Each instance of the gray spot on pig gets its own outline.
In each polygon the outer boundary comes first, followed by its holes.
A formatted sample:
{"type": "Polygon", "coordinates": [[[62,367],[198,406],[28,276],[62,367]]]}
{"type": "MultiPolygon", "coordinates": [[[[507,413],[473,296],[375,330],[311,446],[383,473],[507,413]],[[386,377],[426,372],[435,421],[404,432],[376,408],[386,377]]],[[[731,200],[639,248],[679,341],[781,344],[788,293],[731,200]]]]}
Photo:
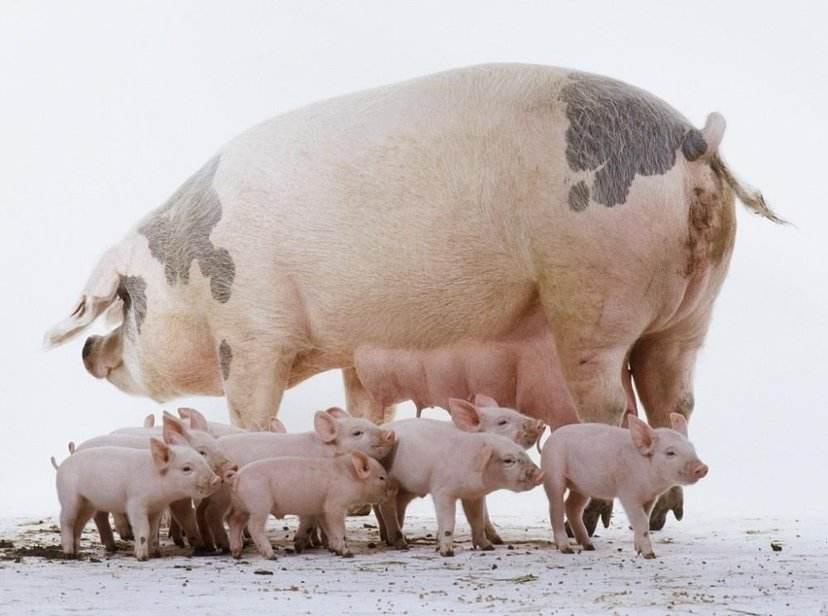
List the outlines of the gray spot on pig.
{"type": "Polygon", "coordinates": [[[707,144],[700,130],[695,129],[691,129],[685,138],[682,145],[682,153],[688,161],[695,161],[707,151],[707,144]]]}
{"type": "Polygon", "coordinates": [[[228,251],[213,245],[209,237],[222,215],[222,208],[218,195],[212,186],[213,179],[221,157],[216,156],[184,183],[163,206],[151,214],[147,221],[139,227],[139,232],[148,238],[150,254],[164,265],[166,279],[169,285],[188,284],[192,261],[197,261],[202,275],[209,279],[212,297],[223,304],[229,300],[235,273],[235,264],[228,251]]]}
{"type": "Polygon", "coordinates": [[[134,314],[137,331],[140,335],[142,325],[146,316],[147,306],[146,291],[147,285],[145,279],[141,276],[121,276],[118,294],[124,303],[124,310],[125,316],[131,308],[134,314]]]}
{"type": "Polygon", "coordinates": [[[676,405],[674,412],[681,414],[686,418],[689,418],[694,408],[695,402],[693,392],[688,392],[682,397],[676,405]]]}
{"type": "Polygon", "coordinates": [[[225,381],[229,378],[231,363],[233,355],[232,350],[227,340],[222,340],[219,347],[219,358],[222,375],[225,381]]]}
{"type": "Polygon", "coordinates": [[[448,537],[452,535],[452,531],[446,530],[445,532],[444,530],[444,534],[447,538],[448,537]]]}
{"type": "Polygon", "coordinates": [[[580,181],[570,189],[568,197],[568,202],[571,209],[577,212],[583,211],[589,205],[589,189],[584,181],[580,181]]]}
{"type": "MultiPolygon", "coordinates": [[[[609,78],[580,73],[570,73],[569,82],[561,89],[560,98],[566,105],[566,115],[570,124],[566,132],[566,157],[570,168],[577,172],[594,172],[591,190],[592,200],[609,207],[625,203],[631,185],[636,175],[650,176],[665,174],[676,162],[676,151],[683,146],[685,139],[692,128],[686,120],[660,99],[642,90],[609,78]]],[[[689,140],[687,152],[697,158],[698,139],[695,133],[689,140]]],[[[583,190],[574,196],[576,205],[583,203],[583,190]]],[[[573,196],[570,191],[570,207],[573,203],[573,196]]]]}
{"type": "Polygon", "coordinates": [[[140,541],[141,545],[147,544],[146,543],[147,541],[146,537],[140,537],[140,541]]]}

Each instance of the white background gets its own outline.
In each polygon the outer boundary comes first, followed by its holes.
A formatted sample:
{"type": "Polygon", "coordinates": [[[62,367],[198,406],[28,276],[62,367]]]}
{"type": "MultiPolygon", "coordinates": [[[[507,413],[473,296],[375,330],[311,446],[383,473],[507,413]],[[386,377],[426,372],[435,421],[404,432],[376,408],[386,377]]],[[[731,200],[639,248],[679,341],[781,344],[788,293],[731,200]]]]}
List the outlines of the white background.
{"type": "MultiPolygon", "coordinates": [[[[50,455],[65,456],[67,443],[136,422],[159,407],[147,399],[131,398],[85,373],[79,358],[83,338],[48,354],[39,350],[43,332],[67,313],[100,254],[148,210],[157,206],[225,141],[266,117],[318,99],[454,67],[489,61],[513,61],[560,65],[609,75],[639,85],[666,99],[699,126],[709,111],[720,110],[729,121],[722,151],[738,174],[763,190],[770,203],[796,227],[778,227],[740,211],[737,248],[697,372],[697,405],[690,432],[712,474],[688,493],[686,510],[757,515],[827,514],[828,408],[826,389],[826,168],[827,52],[821,3],[789,2],[782,4],[703,2],[662,3],[302,2],[118,2],[42,3],[1,0],[0,13],[0,271],[2,277],[0,383],[0,516],[57,514],[50,455]]],[[[345,402],[337,372],[318,376],[287,393],[280,415],[291,431],[309,429],[312,410],[345,402]]],[[[542,490],[526,495],[499,494],[490,507],[494,512],[519,509],[545,516],[542,490]]],[[[227,418],[221,398],[181,401],[198,406],[214,419],[227,418]]]]}

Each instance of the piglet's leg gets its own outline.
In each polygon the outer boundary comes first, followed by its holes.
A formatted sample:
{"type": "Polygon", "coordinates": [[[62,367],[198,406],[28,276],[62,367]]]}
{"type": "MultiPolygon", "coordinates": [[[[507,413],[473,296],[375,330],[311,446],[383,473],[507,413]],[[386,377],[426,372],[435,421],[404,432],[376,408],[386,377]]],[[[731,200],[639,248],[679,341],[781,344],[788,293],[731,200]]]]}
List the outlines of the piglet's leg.
{"type": "Polygon", "coordinates": [[[294,537],[294,548],[297,553],[300,553],[305,550],[308,546],[313,544],[313,537],[316,533],[317,521],[315,517],[311,516],[300,516],[300,522],[294,537]]]}
{"type": "Polygon", "coordinates": [[[251,512],[248,524],[248,529],[251,535],[252,539],[262,557],[269,559],[274,559],[274,551],[266,533],[266,524],[268,517],[268,513],[256,512],[251,512]]]}
{"type": "Polygon", "coordinates": [[[492,544],[501,545],[504,543],[490,519],[484,498],[483,509],[483,513],[485,521],[485,531],[486,537],[490,540],[492,544]]]}
{"type": "Polygon", "coordinates": [[[590,551],[595,549],[590,539],[586,527],[582,518],[584,509],[589,499],[585,496],[571,489],[565,504],[567,518],[573,531],[574,537],[584,550],[590,551]]]}
{"type": "Polygon", "coordinates": [[[386,541],[387,545],[400,549],[408,549],[408,545],[400,527],[398,520],[397,505],[396,499],[390,498],[378,505],[380,511],[380,515],[384,523],[385,527],[386,541]]]}
{"type": "Polygon", "coordinates": [[[233,509],[228,519],[230,528],[229,537],[229,548],[231,553],[234,558],[240,558],[242,553],[244,544],[243,539],[244,530],[249,518],[247,514],[237,509],[233,509]]]}
{"type": "Polygon", "coordinates": [[[127,516],[123,514],[113,514],[114,525],[122,541],[128,541],[134,539],[134,536],[127,516]]]}
{"type": "Polygon", "coordinates": [[[149,553],[150,557],[155,558],[161,557],[161,553],[159,541],[160,531],[160,525],[162,514],[163,513],[160,512],[149,515],[150,534],[149,553]]]}
{"type": "Polygon", "coordinates": [[[477,499],[465,499],[461,501],[467,519],[471,527],[473,546],[484,551],[489,551],[494,549],[494,547],[487,537],[485,527],[486,519],[485,498],[479,498],[477,499]]]}
{"type": "Polygon", "coordinates": [[[134,542],[136,558],[140,561],[145,561],[149,559],[150,537],[151,530],[147,512],[143,507],[134,505],[127,509],[127,512],[135,538],[134,542]]]}
{"type": "Polygon", "coordinates": [[[61,538],[62,550],[66,558],[73,558],[77,556],[79,545],[75,540],[75,529],[76,523],[81,513],[82,506],[81,497],[74,495],[65,499],[61,497],[61,512],[60,516],[61,538]]]}
{"type": "Polygon", "coordinates": [[[231,550],[224,524],[224,520],[230,508],[230,491],[228,487],[223,487],[217,492],[206,499],[200,504],[204,506],[203,515],[210,534],[217,548],[226,553],[231,550]]]}
{"type": "Polygon", "coordinates": [[[438,550],[441,556],[448,557],[454,556],[453,543],[454,532],[456,521],[456,498],[443,494],[432,494],[435,507],[438,526],[438,550]]]}
{"type": "Polygon", "coordinates": [[[194,549],[194,553],[199,554],[205,553],[205,546],[198,530],[195,513],[191,499],[187,498],[170,504],[170,509],[173,519],[185,533],[190,544],[194,549]]]}
{"type": "Polygon", "coordinates": [[[649,523],[649,511],[645,508],[643,504],[628,496],[622,496],[620,500],[633,528],[634,536],[634,546],[636,553],[640,553],[646,559],[651,559],[655,557],[650,538],[649,523]]]}
{"type": "Polygon", "coordinates": [[[342,510],[333,510],[331,511],[326,511],[320,519],[322,527],[328,538],[328,548],[333,552],[344,557],[352,557],[353,555],[347,548],[345,537],[345,525],[346,511],[342,510]]]}
{"type": "Polygon", "coordinates": [[[552,472],[546,472],[544,480],[544,487],[549,503],[550,519],[553,531],[554,541],[560,552],[568,554],[572,552],[566,532],[564,515],[565,511],[564,502],[564,497],[566,489],[564,478],[552,472]]]}
{"type": "Polygon", "coordinates": [[[101,541],[107,552],[113,552],[117,550],[112,529],[109,522],[109,513],[97,511],[94,515],[94,521],[99,533],[101,541]]]}

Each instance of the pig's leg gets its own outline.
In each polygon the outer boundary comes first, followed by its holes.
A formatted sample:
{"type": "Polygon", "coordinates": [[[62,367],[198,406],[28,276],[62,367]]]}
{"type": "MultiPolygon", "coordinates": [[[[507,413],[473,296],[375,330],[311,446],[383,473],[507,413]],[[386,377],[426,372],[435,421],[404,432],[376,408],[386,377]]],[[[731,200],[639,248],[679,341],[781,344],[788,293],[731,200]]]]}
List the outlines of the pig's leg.
{"type": "Polygon", "coordinates": [[[266,533],[266,523],[270,512],[250,512],[249,516],[249,520],[247,525],[253,541],[260,554],[267,559],[274,559],[274,551],[272,546],[266,533]]]}
{"type": "Polygon", "coordinates": [[[655,557],[650,538],[649,523],[649,513],[642,504],[630,496],[622,494],[619,498],[633,528],[634,534],[634,546],[636,553],[640,553],[646,559],[651,559],[655,557]]]}
{"type": "Polygon", "coordinates": [[[496,530],[489,516],[485,500],[484,498],[483,504],[484,508],[485,530],[486,537],[490,540],[492,544],[498,545],[502,545],[504,542],[496,530]]]}
{"type": "Polygon", "coordinates": [[[238,509],[234,509],[231,513],[228,519],[230,529],[229,538],[230,553],[235,558],[240,558],[243,550],[244,541],[243,538],[244,530],[249,518],[248,514],[238,509]]]}
{"type": "Polygon", "coordinates": [[[378,528],[380,536],[380,540],[388,545],[390,545],[388,538],[387,529],[382,513],[381,507],[379,505],[375,505],[373,508],[375,516],[377,520],[378,528]]]}
{"type": "Polygon", "coordinates": [[[435,506],[436,514],[438,525],[438,550],[442,557],[454,557],[453,540],[456,521],[456,497],[438,493],[432,495],[435,506]]]}
{"type": "Polygon", "coordinates": [[[214,552],[216,548],[212,534],[206,518],[205,512],[207,508],[207,499],[202,499],[198,504],[196,508],[196,522],[204,547],[205,551],[214,552]]]}
{"type": "Polygon", "coordinates": [[[185,533],[190,544],[193,548],[193,553],[198,555],[207,553],[199,532],[197,526],[196,518],[191,499],[187,498],[171,503],[169,507],[171,514],[171,519],[176,522],[185,533]]]}
{"type": "Polygon", "coordinates": [[[248,428],[259,425],[269,425],[270,421],[277,414],[295,356],[293,352],[273,350],[280,348],[279,342],[255,339],[251,344],[235,344],[230,347],[232,356],[224,383],[225,396],[228,404],[231,422],[235,425],[244,428],[248,428]]]}
{"type": "Polygon", "coordinates": [[[467,520],[471,526],[473,546],[484,551],[489,551],[494,550],[494,547],[487,537],[485,528],[486,520],[485,498],[480,498],[476,499],[464,499],[461,501],[467,520]]]}
{"type": "Polygon", "coordinates": [[[82,500],[75,520],[74,531],[74,541],[76,553],[79,551],[82,532],[85,526],[93,517],[95,513],[95,509],[88,501],[82,500]]]}
{"type": "Polygon", "coordinates": [[[585,525],[582,518],[585,507],[589,499],[585,496],[571,489],[565,503],[566,515],[576,540],[587,552],[595,549],[590,539],[585,525]]]}
{"type": "Polygon", "coordinates": [[[545,467],[544,487],[549,503],[550,520],[552,526],[554,541],[560,552],[568,554],[572,553],[565,527],[565,508],[564,499],[566,488],[564,477],[549,471],[545,467]]]}
{"type": "Polygon", "coordinates": [[[308,546],[313,544],[313,538],[316,534],[317,524],[317,519],[312,516],[300,516],[300,522],[294,537],[294,548],[297,553],[303,552],[308,546]]]}
{"type": "Polygon", "coordinates": [[[162,512],[159,512],[149,515],[150,536],[149,549],[149,556],[152,558],[157,558],[161,557],[160,542],[159,543],[160,531],[160,527],[162,512]]]}
{"type": "Polygon", "coordinates": [[[151,542],[150,534],[151,530],[147,512],[144,508],[137,505],[129,506],[127,512],[135,537],[134,546],[136,558],[140,561],[148,560],[149,556],[150,540],[151,542]]]}
{"type": "Polygon", "coordinates": [[[381,517],[384,521],[387,545],[399,549],[408,549],[408,545],[399,525],[397,511],[397,503],[395,498],[390,498],[378,505],[381,517]]]}
{"type": "Polygon", "coordinates": [[[345,527],[346,511],[342,510],[326,511],[320,519],[322,528],[328,537],[328,549],[340,556],[348,558],[354,555],[348,550],[345,537],[346,531],[345,527]]]}
{"type": "Polygon", "coordinates": [[[61,512],[60,516],[61,538],[61,542],[63,553],[66,558],[76,558],[79,548],[79,532],[77,533],[78,539],[76,539],[76,527],[79,521],[82,517],[84,506],[83,498],[76,494],[65,497],[61,493],[61,512]]]}
{"type": "MultiPolygon", "coordinates": [[[[677,412],[689,419],[694,407],[693,384],[693,372],[697,354],[707,328],[707,318],[700,320],[695,327],[687,326],[661,334],[642,338],[634,347],[630,362],[636,387],[649,423],[654,427],[670,427],[670,412],[677,412]]],[[[675,487],[661,496],[652,511],[650,521],[650,530],[660,530],[665,524],[668,511],[672,510],[677,520],[683,518],[683,495],[681,487],[675,487]]]]}
{"type": "Polygon", "coordinates": [[[381,424],[393,420],[395,412],[395,405],[385,405],[375,401],[370,395],[360,380],[354,368],[343,368],[342,372],[346,396],[346,404],[348,412],[357,417],[363,417],[377,424],[381,424]]]}
{"type": "Polygon", "coordinates": [[[169,522],[168,536],[172,539],[174,544],[179,547],[185,547],[184,535],[183,534],[180,525],[176,522],[175,518],[171,516],[169,522]]]}
{"type": "Polygon", "coordinates": [[[118,513],[113,515],[113,520],[117,531],[122,541],[134,540],[134,536],[127,516],[123,514],[118,513]]]}
{"type": "Polygon", "coordinates": [[[107,552],[113,552],[117,550],[112,529],[109,522],[109,513],[97,511],[94,515],[94,521],[99,533],[101,541],[107,552]]]}
{"type": "Polygon", "coordinates": [[[230,546],[224,524],[224,520],[230,507],[230,492],[228,488],[224,487],[203,501],[205,507],[204,512],[204,517],[214,541],[216,545],[222,552],[226,553],[230,550],[230,546]]]}
{"type": "Polygon", "coordinates": [[[396,510],[397,522],[400,529],[404,527],[405,516],[406,510],[411,501],[415,498],[415,495],[405,492],[399,492],[396,501],[396,510]]]}

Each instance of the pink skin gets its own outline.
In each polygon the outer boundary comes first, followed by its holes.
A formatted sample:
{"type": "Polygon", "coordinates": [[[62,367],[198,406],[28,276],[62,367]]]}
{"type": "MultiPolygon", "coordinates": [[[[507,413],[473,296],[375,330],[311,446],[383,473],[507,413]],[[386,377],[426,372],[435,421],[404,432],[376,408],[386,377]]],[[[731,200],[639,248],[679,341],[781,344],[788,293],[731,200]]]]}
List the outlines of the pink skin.
{"type": "MultiPolygon", "coordinates": [[[[191,408],[181,407],[177,411],[184,426],[191,429],[207,432],[216,438],[229,435],[246,433],[246,430],[225,423],[208,421],[200,412],[191,408]]],[[[143,436],[161,436],[161,427],[154,427],[155,417],[150,414],[145,418],[143,427],[134,426],[119,428],[111,433],[116,434],[129,434],[143,436]]],[[[273,418],[264,425],[254,425],[251,429],[258,431],[287,432],[285,427],[278,418],[273,418]]]]}
{"type": "Polygon", "coordinates": [[[345,518],[349,508],[366,503],[379,503],[389,497],[393,492],[385,470],[380,463],[359,451],[329,458],[279,457],[257,461],[243,467],[233,485],[232,500],[232,511],[229,517],[231,554],[236,558],[241,557],[243,529],[246,525],[260,554],[269,559],[274,558],[273,549],[265,533],[266,520],[270,514],[280,517],[290,514],[299,515],[303,521],[307,518],[317,519],[328,537],[329,550],[346,557],[352,556],[345,542],[345,518]]]}
{"type": "MultiPolygon", "coordinates": [[[[365,419],[352,417],[342,410],[335,408],[317,412],[314,417],[315,430],[311,432],[288,434],[257,432],[226,436],[219,439],[219,443],[228,456],[242,467],[253,462],[268,458],[286,456],[309,458],[328,458],[343,453],[359,451],[375,459],[382,459],[389,454],[395,442],[394,432],[377,426],[365,419]]],[[[222,489],[205,502],[204,516],[211,534],[219,548],[226,551],[230,548],[224,528],[224,520],[230,508],[230,490],[222,489]]],[[[313,526],[313,521],[309,519],[297,532],[297,550],[302,550],[313,526]]]]}
{"type": "MultiPolygon", "coordinates": [[[[202,429],[189,429],[177,418],[165,413],[163,419],[163,426],[159,429],[165,443],[192,447],[224,481],[231,481],[239,467],[228,460],[222,452],[217,439],[202,429]]],[[[197,552],[208,551],[212,548],[208,537],[203,538],[205,527],[199,528],[190,498],[171,503],[170,507],[172,514],[171,533],[176,539],[176,543],[183,546],[183,541],[180,537],[180,532],[183,528],[190,543],[197,552]]],[[[150,436],[127,433],[112,433],[87,440],[76,447],[75,452],[102,447],[125,447],[135,449],[148,449],[150,436]]],[[[107,551],[114,551],[116,548],[106,511],[98,511],[95,515],[95,522],[107,551]]],[[[129,522],[126,518],[117,512],[112,511],[119,534],[124,539],[132,535],[129,522]]],[[[156,429],[151,427],[153,436],[156,429]]]]}
{"type": "Polygon", "coordinates": [[[547,424],[554,428],[578,421],[575,403],[566,386],[550,329],[542,313],[538,312],[509,333],[494,340],[467,340],[425,351],[362,346],[355,351],[354,366],[358,380],[378,407],[386,408],[405,400],[413,400],[419,412],[430,405],[448,408],[450,398],[469,398],[482,391],[503,403],[547,424]]]}
{"type": "Polygon", "coordinates": [[[408,546],[400,529],[405,508],[413,498],[431,494],[435,504],[438,526],[438,550],[442,556],[452,556],[456,505],[457,499],[461,500],[472,529],[473,546],[489,551],[494,548],[486,535],[484,497],[496,489],[507,489],[517,492],[528,490],[541,483],[543,474],[518,445],[503,437],[491,434],[471,433],[459,430],[451,423],[425,419],[407,419],[386,424],[397,433],[397,448],[386,461],[391,478],[398,490],[397,497],[380,504],[379,511],[386,528],[388,543],[402,549],[408,546]]]}
{"type": "Polygon", "coordinates": [[[77,452],[66,459],[57,470],[57,489],[61,507],[60,520],[63,552],[68,557],[77,557],[81,531],[96,511],[116,512],[128,516],[134,529],[136,559],[143,560],[160,555],[157,538],[161,512],[174,502],[191,498],[206,498],[221,485],[221,478],[212,471],[203,457],[190,447],[178,445],[169,446],[159,439],[148,439],[150,451],[119,447],[100,447],[77,452]]]}
{"type": "Polygon", "coordinates": [[[646,558],[655,558],[649,535],[649,513],[656,499],[671,487],[694,484],[708,473],[708,467],[700,461],[687,437],[687,422],[684,416],[677,413],[671,414],[672,428],[652,428],[629,412],[625,417],[630,429],[599,424],[583,424],[564,427],[552,433],[543,448],[541,464],[545,474],[544,486],[550,503],[550,513],[555,543],[562,553],[573,553],[563,525],[565,512],[576,539],[586,551],[594,549],[582,520],[583,509],[589,498],[620,499],[633,528],[635,550],[646,558]],[[564,502],[564,495],[568,488],[569,496],[564,502]]]}

